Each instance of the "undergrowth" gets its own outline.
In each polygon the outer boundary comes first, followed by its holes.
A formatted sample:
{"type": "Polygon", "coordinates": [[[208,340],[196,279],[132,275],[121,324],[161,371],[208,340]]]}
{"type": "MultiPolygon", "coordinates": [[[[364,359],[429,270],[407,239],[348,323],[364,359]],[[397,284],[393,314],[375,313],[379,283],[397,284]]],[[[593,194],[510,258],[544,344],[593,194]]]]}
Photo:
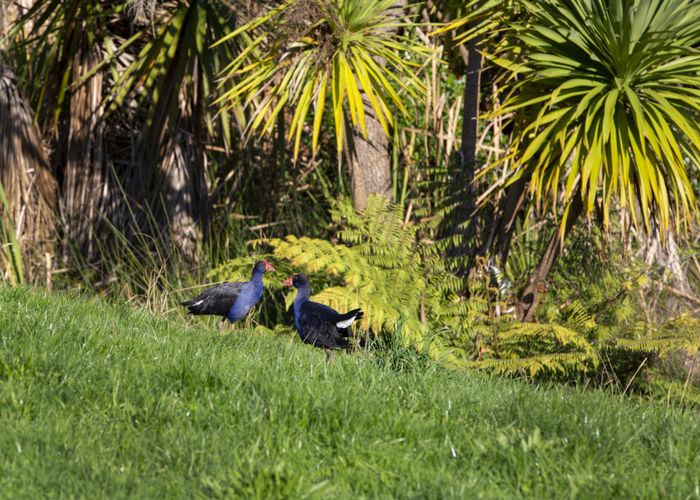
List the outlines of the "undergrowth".
{"type": "MultiPolygon", "coordinates": [[[[656,394],[653,383],[661,378],[664,356],[681,351],[692,357],[700,346],[700,319],[683,315],[658,325],[642,320],[637,295],[644,282],[638,268],[625,269],[622,263],[597,255],[590,234],[579,234],[562,260],[561,269],[554,273],[544,300],[538,307],[538,323],[522,323],[513,319],[519,286],[524,286],[527,265],[538,252],[529,228],[519,227],[521,238],[513,245],[511,265],[502,271],[486,258],[478,258],[473,274],[462,278],[450,273],[438,246],[426,236],[431,228],[407,220],[403,209],[380,198],[371,198],[362,214],[354,211],[348,202],[336,202],[330,216],[335,234],[329,240],[294,236],[253,240],[253,250],[275,262],[280,272],[265,283],[270,292],[262,303],[258,329],[293,334],[288,308],[296,292],[282,289],[281,282],[285,276],[301,271],[311,276],[313,299],[342,310],[360,307],[366,312],[360,327],[361,335],[386,339],[402,334],[392,340],[452,367],[481,369],[516,378],[602,385],[621,393],[656,394]]],[[[211,281],[245,278],[249,272],[250,258],[243,257],[227,261],[209,273],[211,281]]],[[[682,393],[673,393],[673,399],[691,404],[700,393],[700,385],[694,382],[685,385],[682,393]]]]}

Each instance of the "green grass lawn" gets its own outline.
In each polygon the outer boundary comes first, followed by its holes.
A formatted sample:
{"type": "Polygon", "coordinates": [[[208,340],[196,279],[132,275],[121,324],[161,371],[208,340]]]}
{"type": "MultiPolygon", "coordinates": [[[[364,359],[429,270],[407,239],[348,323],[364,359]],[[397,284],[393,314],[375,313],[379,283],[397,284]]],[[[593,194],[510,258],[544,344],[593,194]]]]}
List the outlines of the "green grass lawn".
{"type": "Polygon", "coordinates": [[[323,352],[287,338],[268,337],[245,331],[222,335],[209,327],[182,325],[102,302],[0,287],[0,496],[4,498],[39,498],[47,496],[122,497],[363,497],[537,497],[541,498],[700,497],[700,428],[697,414],[599,393],[525,385],[480,374],[446,370],[409,353],[340,355],[328,366],[323,352]]]}

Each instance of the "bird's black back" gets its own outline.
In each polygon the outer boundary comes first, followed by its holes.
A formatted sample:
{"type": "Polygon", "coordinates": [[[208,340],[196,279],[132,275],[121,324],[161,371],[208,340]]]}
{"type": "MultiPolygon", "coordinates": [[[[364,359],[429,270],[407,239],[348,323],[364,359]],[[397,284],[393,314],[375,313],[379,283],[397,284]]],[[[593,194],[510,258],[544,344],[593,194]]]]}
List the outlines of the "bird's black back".
{"type": "Polygon", "coordinates": [[[244,282],[225,282],[208,289],[204,291],[190,301],[183,302],[182,305],[188,308],[189,312],[196,315],[209,315],[226,316],[241,292],[244,282]]]}
{"type": "Polygon", "coordinates": [[[341,329],[337,328],[336,324],[342,316],[336,311],[325,305],[310,301],[306,301],[301,307],[299,319],[299,334],[302,341],[315,346],[332,349],[347,349],[352,347],[346,338],[348,335],[347,328],[341,329]]]}

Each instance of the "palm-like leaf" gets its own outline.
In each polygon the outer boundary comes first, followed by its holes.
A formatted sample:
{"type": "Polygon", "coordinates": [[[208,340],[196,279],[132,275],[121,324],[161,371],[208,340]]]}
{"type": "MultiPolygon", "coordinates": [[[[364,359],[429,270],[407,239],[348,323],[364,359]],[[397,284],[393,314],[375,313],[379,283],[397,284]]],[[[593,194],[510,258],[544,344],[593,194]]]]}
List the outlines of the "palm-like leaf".
{"type": "Polygon", "coordinates": [[[700,102],[700,5],[692,0],[524,0],[522,4],[530,21],[512,27],[525,49],[525,60],[517,68],[519,82],[499,112],[525,114],[530,124],[517,134],[513,147],[513,155],[521,166],[514,178],[526,172],[532,175],[531,189],[538,201],[550,199],[556,204],[560,182],[564,185],[564,199],[569,201],[580,191],[587,213],[593,209],[597,199],[601,199],[606,225],[614,196],[623,208],[629,207],[636,225],[642,220],[647,229],[653,219],[663,228],[668,227],[671,216],[694,216],[697,212],[696,202],[686,169],[696,167],[700,158],[700,127],[697,121],[700,102]]]}
{"type": "Polygon", "coordinates": [[[18,21],[7,36],[12,42],[9,50],[14,53],[15,63],[29,95],[29,100],[41,123],[57,128],[68,98],[72,92],[121,54],[140,38],[141,33],[137,32],[113,50],[105,50],[104,39],[109,38],[108,21],[121,15],[126,5],[126,1],[103,3],[92,0],[51,0],[44,2],[34,2],[32,6],[18,21]],[[99,44],[101,61],[79,79],[74,79],[73,68],[74,62],[86,47],[99,44]],[[88,43],[80,44],[83,36],[88,43]]]}
{"type": "MultiPolygon", "coordinates": [[[[150,136],[158,136],[178,112],[178,95],[182,88],[188,85],[195,85],[194,89],[189,91],[194,100],[209,97],[213,78],[220,70],[220,59],[233,57],[230,44],[220,45],[216,51],[209,50],[209,44],[225,35],[228,6],[222,2],[209,2],[198,0],[189,2],[176,2],[167,9],[163,21],[154,38],[144,45],[139,55],[116,80],[112,92],[112,109],[122,106],[128,96],[138,94],[150,100],[146,126],[150,136]]],[[[226,146],[230,146],[229,117],[227,113],[222,113],[220,118],[226,146]]],[[[214,135],[213,115],[205,115],[210,134],[214,135]]]]}
{"type": "Polygon", "coordinates": [[[414,96],[423,91],[423,84],[416,74],[419,67],[418,59],[427,51],[406,36],[395,34],[394,28],[407,25],[398,21],[391,12],[396,0],[290,0],[242,26],[221,40],[239,37],[246,48],[230,64],[224,74],[235,82],[219,101],[226,106],[241,104],[252,110],[247,132],[259,131],[265,134],[273,129],[277,116],[286,104],[295,108],[288,136],[295,139],[295,157],[298,152],[303,129],[311,107],[315,108],[313,123],[312,148],[316,151],[327,94],[330,86],[338,150],[343,146],[344,116],[347,109],[353,125],[365,130],[363,97],[368,100],[387,134],[394,121],[391,105],[407,115],[406,96],[414,96]]]}
{"type": "Polygon", "coordinates": [[[505,16],[517,10],[517,0],[470,0],[466,1],[454,0],[448,0],[445,5],[454,20],[445,24],[430,34],[434,36],[455,30],[454,42],[460,44],[464,43],[479,36],[489,37],[496,34],[499,27],[504,21],[505,16]]]}

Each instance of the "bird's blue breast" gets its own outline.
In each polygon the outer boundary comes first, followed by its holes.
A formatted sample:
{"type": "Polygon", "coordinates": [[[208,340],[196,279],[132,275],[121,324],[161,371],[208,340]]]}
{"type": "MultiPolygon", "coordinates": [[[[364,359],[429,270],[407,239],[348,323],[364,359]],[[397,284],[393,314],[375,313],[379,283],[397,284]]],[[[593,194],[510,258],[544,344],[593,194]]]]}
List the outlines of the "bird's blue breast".
{"type": "Polygon", "coordinates": [[[299,301],[295,300],[293,304],[294,315],[295,319],[295,325],[298,332],[302,332],[299,324],[299,318],[301,314],[301,307],[304,302],[305,301],[299,301]]]}
{"type": "Polygon", "coordinates": [[[262,280],[259,284],[252,281],[245,284],[233,305],[226,316],[231,323],[234,323],[243,319],[251,308],[259,301],[263,291],[263,287],[262,280]]]}

